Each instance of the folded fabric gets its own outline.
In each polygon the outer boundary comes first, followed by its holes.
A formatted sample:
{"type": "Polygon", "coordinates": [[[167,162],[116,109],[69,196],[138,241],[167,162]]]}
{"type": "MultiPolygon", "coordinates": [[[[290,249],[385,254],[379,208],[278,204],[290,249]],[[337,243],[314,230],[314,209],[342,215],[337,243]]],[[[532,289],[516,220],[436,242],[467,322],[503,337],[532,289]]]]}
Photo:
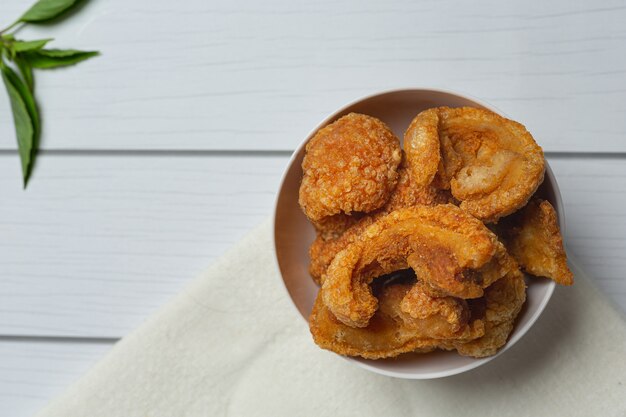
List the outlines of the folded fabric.
{"type": "Polygon", "coordinates": [[[421,381],[403,380],[377,375],[362,369],[332,353],[319,349],[312,341],[307,326],[291,304],[275,264],[270,223],[266,222],[250,234],[199,277],[171,302],[136,330],[121,340],[95,367],[38,415],[48,417],[96,417],[289,416],[304,415],[327,416],[382,416],[405,415],[434,416],[468,415],[493,416],[626,416],[626,323],[620,313],[591,285],[578,268],[574,268],[576,282],[573,287],[558,288],[540,320],[514,347],[493,361],[470,372],[442,379],[421,381]]]}

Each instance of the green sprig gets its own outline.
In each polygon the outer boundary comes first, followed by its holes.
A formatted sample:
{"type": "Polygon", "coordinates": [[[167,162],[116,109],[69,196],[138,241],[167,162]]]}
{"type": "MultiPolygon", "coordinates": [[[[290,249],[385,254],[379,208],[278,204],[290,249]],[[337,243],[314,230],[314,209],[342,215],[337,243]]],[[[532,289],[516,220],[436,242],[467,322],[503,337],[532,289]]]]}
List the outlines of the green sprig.
{"type": "Polygon", "coordinates": [[[37,24],[45,22],[57,22],[57,18],[61,17],[78,4],[81,0],[39,0],[16,21],[4,29],[0,31],[0,71],[9,99],[12,111],[21,163],[24,188],[25,189],[33,169],[39,145],[39,139],[41,132],[41,122],[39,112],[34,93],[34,86],[33,69],[50,69],[73,65],[98,55],[97,51],[80,51],[72,49],[63,50],[59,49],[46,49],[47,44],[54,39],[44,39],[28,41],[15,38],[15,31],[25,24],[37,24]]]}

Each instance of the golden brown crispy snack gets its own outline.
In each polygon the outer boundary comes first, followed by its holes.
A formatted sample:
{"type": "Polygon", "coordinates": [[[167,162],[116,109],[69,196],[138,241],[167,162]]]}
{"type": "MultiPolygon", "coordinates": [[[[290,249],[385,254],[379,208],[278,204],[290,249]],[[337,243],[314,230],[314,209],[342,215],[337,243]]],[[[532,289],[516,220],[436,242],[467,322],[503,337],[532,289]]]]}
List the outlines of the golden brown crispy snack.
{"type": "Polygon", "coordinates": [[[438,113],[425,111],[420,113],[413,119],[404,136],[404,151],[406,155],[407,166],[410,173],[412,183],[414,187],[424,187],[431,184],[437,172],[441,157],[438,133],[438,113]]]}
{"type": "Polygon", "coordinates": [[[380,217],[400,208],[404,208],[419,205],[434,205],[452,202],[453,198],[448,190],[441,190],[431,185],[422,187],[414,186],[410,178],[410,173],[406,166],[406,159],[404,158],[398,171],[399,175],[398,183],[389,200],[383,208],[369,214],[360,216],[356,215],[350,216],[343,214],[332,216],[324,227],[318,227],[318,236],[310,248],[309,253],[311,261],[309,271],[315,281],[319,284],[323,275],[335,256],[349,244],[368,226],[380,217]]]}
{"type": "Polygon", "coordinates": [[[321,293],[324,303],[341,322],[354,327],[365,327],[376,310],[377,302],[369,285],[376,277],[411,266],[416,271],[418,278],[433,295],[450,295],[462,298],[476,298],[482,296],[484,288],[517,266],[493,233],[486,228],[483,223],[452,204],[434,206],[418,206],[397,210],[380,218],[366,228],[344,249],[336,255],[324,275],[321,293]]]}
{"type": "Polygon", "coordinates": [[[340,213],[332,216],[328,216],[317,222],[312,222],[317,232],[317,236],[324,241],[330,241],[335,240],[342,236],[345,232],[359,222],[365,215],[362,213],[354,213],[350,215],[344,213],[340,213]]]}
{"type": "Polygon", "coordinates": [[[370,212],[383,206],[389,198],[397,182],[397,169],[401,159],[401,152],[399,140],[383,122],[373,117],[359,114],[351,113],[318,131],[306,146],[306,153],[302,165],[304,175],[300,186],[299,202],[307,217],[318,224],[328,217],[342,213],[349,214],[356,212],[370,212]]]}
{"type": "Polygon", "coordinates": [[[309,272],[317,284],[321,284],[323,275],[334,258],[337,254],[351,243],[354,242],[362,231],[375,221],[376,216],[365,216],[349,228],[342,234],[338,237],[333,239],[324,239],[323,235],[319,233],[309,250],[310,261],[309,268],[309,272]]]}
{"type": "Polygon", "coordinates": [[[422,280],[425,291],[434,296],[451,295],[463,298],[477,298],[483,294],[483,289],[502,277],[509,271],[518,267],[515,261],[507,252],[503,244],[496,240],[495,249],[490,260],[478,269],[460,268],[454,273],[449,266],[459,257],[453,253],[447,253],[435,245],[419,243],[415,247],[415,252],[407,257],[408,264],[422,280]],[[460,278],[462,282],[458,282],[460,278]]]}
{"type": "MultiPolygon", "coordinates": [[[[311,332],[316,343],[321,347],[343,355],[360,356],[370,359],[377,359],[397,356],[401,353],[414,351],[427,352],[433,350],[440,339],[467,338],[469,334],[468,318],[469,313],[466,301],[449,297],[434,299],[422,294],[419,305],[421,312],[417,318],[402,311],[400,305],[406,294],[414,286],[410,284],[397,284],[385,287],[379,296],[380,307],[366,328],[352,328],[338,321],[323,303],[321,295],[318,295],[309,320],[311,332]]],[[[476,337],[482,334],[476,332],[476,337]]]]}
{"type": "Polygon", "coordinates": [[[512,215],[504,219],[498,224],[497,233],[501,236],[509,252],[517,261],[525,271],[533,275],[547,277],[562,285],[573,285],[573,274],[568,267],[566,256],[555,210],[549,202],[541,199],[534,199],[524,208],[512,215]]]}
{"type": "Polygon", "coordinates": [[[484,222],[493,222],[523,207],[544,179],[544,159],[542,149],[538,146],[529,132],[521,124],[502,117],[490,111],[470,107],[456,108],[441,107],[427,110],[418,115],[424,135],[430,135],[439,140],[441,158],[434,184],[443,189],[450,189],[453,196],[461,202],[459,206],[484,222]]]}
{"type": "MultiPolygon", "coordinates": [[[[399,306],[402,313],[403,320],[408,324],[416,320],[423,320],[436,315],[446,318],[446,324],[461,323],[467,323],[469,318],[469,311],[465,300],[448,296],[436,297],[431,296],[422,282],[418,282],[407,287],[409,291],[404,291],[404,296],[400,301],[399,306]]],[[[462,328],[459,326],[444,332],[431,333],[430,337],[437,338],[447,338],[452,337],[452,333],[457,333],[462,328]]]]}
{"type": "Polygon", "coordinates": [[[405,155],[398,171],[399,177],[397,185],[388,201],[381,211],[385,213],[389,213],[397,209],[421,205],[433,205],[449,203],[454,203],[454,199],[448,190],[444,190],[437,187],[430,182],[423,184],[413,180],[413,170],[409,164],[408,159],[405,155]]]}
{"type": "Polygon", "coordinates": [[[442,341],[438,347],[446,349],[455,348],[460,355],[479,358],[494,355],[506,342],[513,328],[515,320],[519,313],[526,299],[526,288],[523,275],[519,270],[514,270],[486,289],[484,299],[485,307],[484,318],[478,320],[484,322],[484,336],[470,341],[442,341]]]}

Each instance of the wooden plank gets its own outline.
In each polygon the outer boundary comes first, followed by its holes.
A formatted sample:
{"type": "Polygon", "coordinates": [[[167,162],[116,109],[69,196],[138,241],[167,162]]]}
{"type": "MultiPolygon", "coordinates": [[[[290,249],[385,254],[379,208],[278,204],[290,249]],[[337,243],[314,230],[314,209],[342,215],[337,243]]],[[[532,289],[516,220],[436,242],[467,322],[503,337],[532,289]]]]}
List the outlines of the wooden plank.
{"type": "Polygon", "coordinates": [[[3,192],[0,215],[0,334],[119,336],[125,333],[181,289],[183,285],[247,232],[270,215],[279,179],[287,157],[207,157],[187,156],[167,157],[69,156],[45,155],[41,160],[37,181],[33,181],[26,192],[21,190],[15,155],[0,155],[0,188],[3,192]]]}
{"type": "Polygon", "coordinates": [[[112,343],[96,343],[64,341],[60,342],[23,340],[19,341],[0,339],[0,409],[3,415],[17,417],[25,417],[33,415],[53,398],[57,396],[84,373],[101,357],[111,348],[112,343]]]}
{"type": "MultiPolygon", "coordinates": [[[[604,0],[593,4],[560,0],[548,3],[539,0],[497,3],[486,0],[461,3],[446,0],[423,3],[403,0],[295,3],[287,0],[214,2],[186,0],[184,8],[165,0],[107,1],[90,2],[62,25],[27,28],[19,33],[25,37],[56,37],[55,46],[102,50],[103,55],[76,68],[37,73],[37,91],[44,118],[43,147],[50,149],[201,149],[292,150],[320,120],[339,107],[359,97],[382,90],[426,86],[456,90],[482,98],[527,125],[547,151],[625,152],[626,59],[625,32],[626,8],[620,0],[604,0]]],[[[16,148],[7,99],[0,99],[0,149],[16,148]]],[[[19,15],[26,6],[22,0],[3,0],[3,18],[19,15]]]]}
{"type": "Polygon", "coordinates": [[[0,409],[5,416],[20,417],[32,416],[52,399],[60,394],[92,366],[101,357],[113,346],[109,343],[97,343],[33,341],[15,341],[0,339],[0,409]]]}
{"type": "Polygon", "coordinates": [[[566,240],[569,253],[577,258],[583,268],[599,287],[626,314],[626,282],[623,277],[626,266],[626,215],[624,208],[626,201],[626,158],[590,159],[564,158],[553,158],[550,163],[557,177],[566,210],[566,240]]]}
{"type": "MultiPolygon", "coordinates": [[[[124,335],[181,289],[183,284],[270,213],[280,173],[287,161],[287,157],[230,157],[162,156],[141,157],[43,155],[37,180],[24,193],[19,186],[17,162],[8,163],[9,154],[0,157],[0,189],[4,190],[0,213],[0,334],[115,337],[124,335]]],[[[606,293],[626,311],[626,288],[622,273],[626,268],[626,218],[622,210],[626,202],[626,162],[622,159],[556,159],[550,160],[561,185],[566,206],[569,247],[606,293]]]]}

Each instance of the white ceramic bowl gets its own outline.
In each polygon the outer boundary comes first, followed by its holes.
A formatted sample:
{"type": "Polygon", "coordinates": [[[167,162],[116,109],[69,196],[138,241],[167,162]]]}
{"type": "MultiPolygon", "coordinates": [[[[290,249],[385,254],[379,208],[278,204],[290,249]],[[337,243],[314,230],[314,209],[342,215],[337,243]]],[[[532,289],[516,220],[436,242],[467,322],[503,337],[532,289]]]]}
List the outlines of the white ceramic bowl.
{"type": "MultiPolygon", "coordinates": [[[[350,112],[362,113],[376,117],[384,121],[400,139],[413,117],[424,109],[440,106],[471,106],[488,109],[501,114],[494,108],[473,98],[446,91],[427,89],[410,89],[386,92],[366,97],[344,107],[332,114],[317,126],[304,140],[291,157],[280,186],[276,202],[274,217],[274,238],[277,262],[285,285],[293,303],[304,320],[303,325],[308,325],[308,318],[319,288],[313,281],[308,272],[308,249],[315,237],[314,229],[303,214],[298,204],[298,193],[302,172],[301,166],[307,141],[321,128],[350,112]]],[[[519,340],[537,320],[551,298],[555,285],[552,280],[527,277],[527,300],[507,343],[495,356],[479,359],[463,357],[454,352],[435,352],[427,354],[405,354],[395,359],[369,360],[358,358],[347,358],[360,366],[374,372],[389,376],[411,379],[427,379],[449,376],[470,370],[490,361],[504,352],[519,340]]],[[[557,211],[561,229],[564,230],[563,206],[555,177],[546,162],[546,173],[544,182],[539,191],[542,197],[550,201],[557,211]]]]}

